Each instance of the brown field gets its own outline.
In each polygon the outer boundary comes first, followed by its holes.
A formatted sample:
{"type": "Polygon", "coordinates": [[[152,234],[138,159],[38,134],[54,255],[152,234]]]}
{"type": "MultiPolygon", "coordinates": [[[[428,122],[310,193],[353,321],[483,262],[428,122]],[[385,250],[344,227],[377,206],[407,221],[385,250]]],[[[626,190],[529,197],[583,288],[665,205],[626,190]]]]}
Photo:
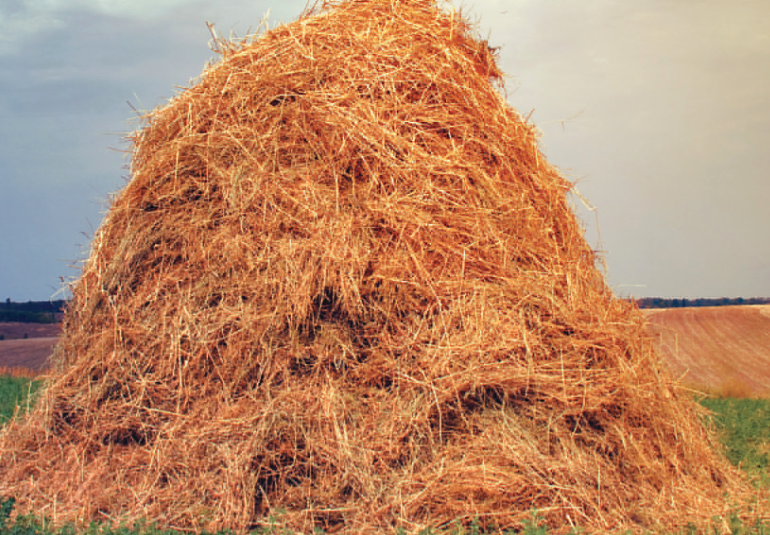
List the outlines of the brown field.
{"type": "MultiPolygon", "coordinates": [[[[770,396],[770,305],[744,306],[705,307],[643,310],[649,321],[649,329],[657,341],[669,370],[687,386],[710,393],[737,396],[770,396]]],[[[0,368],[26,368],[36,371],[43,370],[61,328],[60,324],[0,323],[0,335],[4,335],[5,340],[0,341],[0,368]],[[25,333],[29,339],[23,339],[25,333]]]]}
{"type": "Polygon", "coordinates": [[[57,337],[43,337],[37,338],[6,340],[0,341],[0,369],[17,368],[29,369],[38,372],[43,371],[46,367],[48,357],[52,354],[52,350],[57,340],[57,337]]]}
{"type": "Polygon", "coordinates": [[[44,324],[9,322],[0,322],[0,334],[4,339],[0,341],[0,370],[27,369],[37,373],[44,370],[53,347],[61,330],[61,324],[44,324]]]}
{"type": "Polygon", "coordinates": [[[656,337],[658,345],[670,370],[685,385],[711,393],[737,397],[766,396],[770,394],[770,305],[653,309],[643,311],[648,318],[650,332],[656,337]]]}
{"type": "Polygon", "coordinates": [[[61,323],[45,324],[32,323],[10,322],[0,322],[0,336],[6,341],[18,339],[30,338],[38,338],[57,337],[61,330],[61,323]]]}

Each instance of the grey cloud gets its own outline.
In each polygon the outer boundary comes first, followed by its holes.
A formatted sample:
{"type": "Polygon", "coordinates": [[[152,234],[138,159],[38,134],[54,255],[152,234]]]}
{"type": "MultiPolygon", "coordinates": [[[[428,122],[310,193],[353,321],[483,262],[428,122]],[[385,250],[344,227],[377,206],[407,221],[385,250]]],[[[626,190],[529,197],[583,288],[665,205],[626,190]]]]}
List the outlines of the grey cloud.
{"type": "MultiPolygon", "coordinates": [[[[502,68],[509,74],[508,99],[526,117],[533,109],[532,119],[543,132],[542,145],[550,162],[560,168],[598,211],[598,230],[593,215],[574,199],[592,245],[607,251],[609,283],[621,293],[683,297],[770,295],[770,241],[762,235],[770,225],[770,213],[764,206],[770,196],[768,119],[770,115],[770,38],[765,26],[770,6],[756,0],[684,2],[594,0],[479,0],[462,10],[479,20],[479,33],[501,48],[502,68]]],[[[238,0],[180,2],[147,18],[94,11],[82,2],[58,0],[70,6],[26,24],[24,31],[45,27],[45,31],[25,34],[16,53],[0,55],[0,226],[21,229],[20,234],[0,235],[0,250],[14,252],[0,260],[0,294],[22,299],[45,298],[69,260],[81,254],[82,231],[99,224],[104,206],[99,201],[124,184],[126,158],[109,147],[126,149],[118,134],[136,127],[129,104],[150,110],[174,95],[176,87],[199,75],[207,59],[215,57],[207,47],[210,37],[204,21],[212,21],[223,35],[255,29],[272,4],[271,23],[294,20],[306,5],[304,0],[285,2],[238,0]]],[[[0,7],[0,18],[10,16],[10,5],[23,6],[18,2],[0,7]]]]}

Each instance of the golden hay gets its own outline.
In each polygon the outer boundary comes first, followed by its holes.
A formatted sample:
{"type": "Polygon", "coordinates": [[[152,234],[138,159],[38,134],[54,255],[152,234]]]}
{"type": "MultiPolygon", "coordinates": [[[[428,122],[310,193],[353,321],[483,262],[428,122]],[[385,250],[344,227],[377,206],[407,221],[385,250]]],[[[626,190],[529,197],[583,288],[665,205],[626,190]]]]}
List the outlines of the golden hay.
{"type": "Polygon", "coordinates": [[[535,509],[560,533],[577,524],[599,532],[699,524],[726,512],[725,492],[741,496],[746,486],[714,449],[693,402],[680,395],[661,371],[637,309],[612,296],[565,198],[571,186],[538,152],[535,129],[505,102],[494,53],[459,16],[427,1],[345,0],[316,7],[296,21],[239,44],[216,42],[223,59],[205,71],[198,83],[146,117],[146,127],[136,135],[130,182],[113,204],[92,245],[92,253],[74,290],[49,383],[34,414],[6,429],[0,441],[0,493],[16,495],[22,508],[55,517],[54,521],[145,518],[167,527],[250,530],[277,512],[291,529],[354,533],[478,522],[483,526],[516,527],[535,509]]]}

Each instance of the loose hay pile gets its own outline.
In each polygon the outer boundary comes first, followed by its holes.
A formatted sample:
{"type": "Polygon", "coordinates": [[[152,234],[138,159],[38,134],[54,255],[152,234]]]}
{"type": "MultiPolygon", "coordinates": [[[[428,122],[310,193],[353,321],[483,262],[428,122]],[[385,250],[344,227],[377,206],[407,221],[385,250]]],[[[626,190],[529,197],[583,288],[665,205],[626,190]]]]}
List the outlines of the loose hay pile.
{"type": "Polygon", "coordinates": [[[252,529],[280,510],[287,526],[307,532],[316,527],[347,533],[468,523],[514,528],[536,508],[553,528],[575,524],[602,531],[697,523],[725,511],[724,492],[743,488],[735,475],[714,452],[692,404],[660,372],[637,309],[612,297],[565,198],[571,186],[538,153],[535,133],[497,91],[502,77],[489,46],[473,37],[465,20],[426,1],[350,0],[329,4],[243,44],[218,42],[223,61],[206,69],[199,82],[147,117],[147,126],[136,136],[131,181],[114,202],[97,236],[68,310],[51,381],[33,415],[9,427],[0,440],[0,493],[16,495],[22,508],[66,520],[144,518],[171,527],[252,529]]]}

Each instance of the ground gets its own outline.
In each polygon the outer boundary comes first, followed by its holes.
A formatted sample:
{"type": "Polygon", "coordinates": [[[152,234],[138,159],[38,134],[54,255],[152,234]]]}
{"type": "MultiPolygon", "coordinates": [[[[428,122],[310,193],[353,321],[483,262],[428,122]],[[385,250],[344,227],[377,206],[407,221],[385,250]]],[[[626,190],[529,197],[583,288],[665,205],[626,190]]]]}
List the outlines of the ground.
{"type": "MultiPolygon", "coordinates": [[[[652,309],[644,310],[649,322],[649,332],[654,337],[665,364],[682,384],[696,389],[738,397],[770,395],[770,304],[745,306],[702,307],[692,308],[652,309]]],[[[60,330],[60,324],[0,323],[0,363],[0,367],[21,367],[42,371],[60,330]]]]}
{"type": "Polygon", "coordinates": [[[752,305],[746,306],[702,307],[692,308],[652,309],[644,310],[649,322],[649,331],[655,338],[666,365],[677,379],[691,387],[732,397],[770,396],[770,305],[752,305]]]}
{"type": "Polygon", "coordinates": [[[50,355],[61,328],[61,324],[44,324],[9,322],[0,322],[0,350],[0,369],[5,367],[12,368],[28,368],[35,371],[42,371],[45,367],[47,359],[50,355]]]}

